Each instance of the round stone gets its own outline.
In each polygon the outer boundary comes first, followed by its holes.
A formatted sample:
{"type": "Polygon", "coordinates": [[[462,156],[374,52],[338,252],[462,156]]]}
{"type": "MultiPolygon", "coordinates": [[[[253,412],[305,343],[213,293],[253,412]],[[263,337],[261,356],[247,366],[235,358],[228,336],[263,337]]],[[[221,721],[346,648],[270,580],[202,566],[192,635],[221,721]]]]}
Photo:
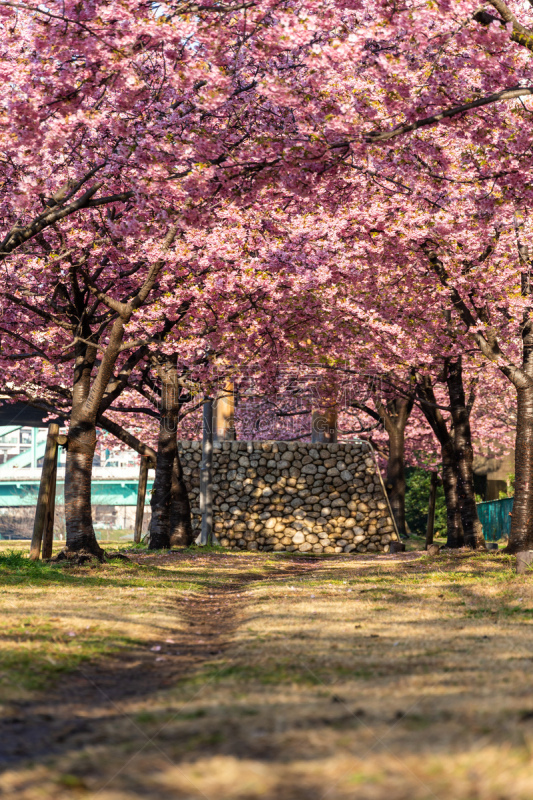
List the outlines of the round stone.
{"type": "Polygon", "coordinates": [[[306,463],[302,468],[301,473],[307,475],[313,475],[317,473],[317,467],[315,464],[311,463],[306,463]]]}

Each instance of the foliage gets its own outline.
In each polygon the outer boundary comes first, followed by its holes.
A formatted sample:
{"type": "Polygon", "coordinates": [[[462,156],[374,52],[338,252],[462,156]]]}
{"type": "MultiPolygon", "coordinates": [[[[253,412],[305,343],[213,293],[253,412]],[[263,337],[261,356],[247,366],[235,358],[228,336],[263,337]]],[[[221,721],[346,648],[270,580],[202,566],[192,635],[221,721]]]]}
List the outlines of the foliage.
{"type": "MultiPolygon", "coordinates": [[[[417,468],[407,468],[406,473],[407,490],[406,495],[406,519],[410,530],[414,533],[425,536],[427,523],[431,476],[430,472],[417,468]]],[[[441,484],[437,488],[435,514],[435,535],[446,535],[446,508],[443,488],[441,484]]]]}
{"type": "Polygon", "coordinates": [[[507,482],[507,487],[505,491],[500,491],[499,495],[499,499],[504,499],[508,497],[514,497],[515,489],[515,476],[513,472],[507,476],[506,484],[507,482]]]}

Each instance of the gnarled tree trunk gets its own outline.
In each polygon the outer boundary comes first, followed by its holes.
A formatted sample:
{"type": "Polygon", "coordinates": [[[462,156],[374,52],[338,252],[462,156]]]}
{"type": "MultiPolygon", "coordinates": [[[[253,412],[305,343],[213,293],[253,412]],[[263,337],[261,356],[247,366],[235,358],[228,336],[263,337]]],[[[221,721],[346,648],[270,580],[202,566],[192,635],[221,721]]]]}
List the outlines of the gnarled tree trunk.
{"type": "Polygon", "coordinates": [[[96,442],[96,427],[89,421],[78,421],[74,419],[71,423],[69,431],[66,458],[65,483],[65,512],[66,534],[66,550],[72,553],[83,553],[95,555],[99,558],[103,558],[103,552],[96,539],[92,521],[91,496],[92,466],[96,442]]]}
{"type": "MultiPolygon", "coordinates": [[[[522,363],[520,368],[510,360],[500,347],[495,329],[491,327],[485,307],[477,308],[473,303],[467,304],[463,298],[459,287],[452,284],[444,264],[429,244],[423,246],[428,258],[428,263],[440,282],[449,292],[454,308],[481,351],[513,384],[517,392],[517,420],[515,454],[515,497],[508,551],[514,553],[533,548],[533,347],[533,321],[531,317],[531,302],[525,310],[519,327],[522,340],[522,363]]],[[[519,258],[523,267],[521,292],[523,297],[531,296],[530,264],[518,239],[519,258]]],[[[490,256],[494,249],[491,245],[481,257],[481,261],[490,256]]],[[[517,239],[519,226],[516,226],[517,239]]]]}
{"type": "MultiPolygon", "coordinates": [[[[69,557],[82,551],[103,558],[104,554],[97,542],[92,524],[91,503],[92,464],[96,442],[96,423],[127,383],[128,375],[145,355],[144,344],[140,349],[136,340],[124,344],[125,326],[144,303],[152,290],[165,261],[162,257],[150,266],[137,291],[126,301],[117,300],[93,283],[101,272],[97,269],[92,277],[82,273],[86,286],[81,290],[77,265],[72,262],[69,268],[72,294],[61,284],[66,297],[66,314],[71,322],[62,324],[72,333],[72,345],[75,350],[75,360],[70,423],[67,445],[65,489],[66,545],[63,555],[69,557]],[[115,367],[121,354],[130,348],[137,350],[130,365],[126,364],[117,379],[112,380],[115,367]],[[100,304],[105,307],[104,317],[108,321],[103,325],[99,311],[100,304]],[[99,364],[93,377],[97,354],[99,354],[99,364]],[[88,302],[91,295],[96,299],[96,303],[88,302]]],[[[176,237],[178,228],[174,226],[167,232],[162,248],[167,251],[176,237]]]]}
{"type": "Polygon", "coordinates": [[[438,406],[432,385],[429,376],[422,376],[419,380],[416,388],[421,408],[441,447],[442,469],[442,476],[447,514],[447,539],[446,546],[452,548],[463,547],[464,539],[459,498],[457,468],[455,457],[454,442],[440,408],[438,406]]]}
{"type": "Polygon", "coordinates": [[[470,410],[467,406],[464,392],[461,356],[454,361],[448,363],[447,382],[453,426],[454,455],[456,464],[458,489],[464,540],[465,545],[473,548],[484,549],[485,544],[482,526],[478,516],[475,498],[473,471],[473,450],[471,438],[470,419],[470,410]]]}
{"type": "Polygon", "coordinates": [[[187,488],[184,480],[182,467],[178,451],[175,456],[172,472],[170,516],[170,546],[188,546],[192,544],[193,540],[193,535],[190,504],[187,488]]]}
{"type": "Polygon", "coordinates": [[[442,470],[442,476],[446,507],[447,529],[447,537],[446,546],[450,548],[461,548],[464,544],[464,537],[458,487],[458,482],[455,459],[454,446],[452,438],[448,435],[441,444],[442,470]]]}
{"type": "Polygon", "coordinates": [[[77,347],[72,396],[72,407],[67,444],[65,479],[65,509],[66,543],[64,552],[68,557],[78,554],[94,555],[102,560],[103,552],[97,541],[92,522],[91,493],[92,467],[96,443],[96,425],[87,402],[89,396],[91,383],[91,374],[96,358],[97,348],[80,342],[77,347]]]}
{"type": "Polygon", "coordinates": [[[152,515],[149,533],[149,549],[166,549],[182,540],[188,544],[192,538],[192,527],[187,490],[183,478],[177,445],[177,426],[179,411],[179,388],[175,357],[167,357],[157,360],[157,371],[161,386],[161,409],[156,466],[156,470],[151,500],[152,515]]]}

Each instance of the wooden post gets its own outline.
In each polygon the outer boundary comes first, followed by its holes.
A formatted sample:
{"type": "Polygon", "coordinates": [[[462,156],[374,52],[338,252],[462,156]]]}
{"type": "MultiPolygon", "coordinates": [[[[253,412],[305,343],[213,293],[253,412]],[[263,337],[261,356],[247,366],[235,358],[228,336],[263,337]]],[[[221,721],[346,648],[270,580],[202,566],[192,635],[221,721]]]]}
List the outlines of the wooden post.
{"type": "Polygon", "coordinates": [[[431,475],[431,479],[429,501],[425,549],[427,550],[433,543],[436,499],[436,495],[438,483],[438,474],[432,470],[431,475]]]}
{"type": "Polygon", "coordinates": [[[335,443],[337,440],[337,422],[338,412],[337,407],[333,405],[325,409],[325,411],[319,410],[312,411],[312,431],[311,440],[315,443],[335,443]]]}
{"type": "Polygon", "coordinates": [[[56,422],[49,425],[36,510],[30,553],[30,560],[38,560],[42,543],[43,549],[43,557],[50,557],[52,549],[54,515],[55,507],[55,498],[59,426],[56,422]]]}
{"type": "Polygon", "coordinates": [[[141,456],[139,478],[136,513],[134,533],[134,542],[138,544],[141,540],[145,501],[147,485],[148,472],[150,460],[147,456],[141,456]]]}
{"type": "Polygon", "coordinates": [[[213,403],[210,398],[206,398],[203,407],[203,427],[202,460],[200,467],[200,500],[201,522],[200,545],[211,545],[213,533],[213,497],[212,474],[213,440],[213,403]]]}
{"type": "Polygon", "coordinates": [[[57,482],[57,445],[56,447],[56,455],[54,465],[50,479],[50,483],[48,503],[45,519],[42,542],[41,555],[42,559],[48,559],[52,558],[55,512],[56,482],[57,482]]]}
{"type": "Polygon", "coordinates": [[[226,381],[223,389],[218,392],[213,405],[214,428],[213,433],[214,441],[231,441],[235,440],[234,402],[234,386],[232,381],[226,381]]]}

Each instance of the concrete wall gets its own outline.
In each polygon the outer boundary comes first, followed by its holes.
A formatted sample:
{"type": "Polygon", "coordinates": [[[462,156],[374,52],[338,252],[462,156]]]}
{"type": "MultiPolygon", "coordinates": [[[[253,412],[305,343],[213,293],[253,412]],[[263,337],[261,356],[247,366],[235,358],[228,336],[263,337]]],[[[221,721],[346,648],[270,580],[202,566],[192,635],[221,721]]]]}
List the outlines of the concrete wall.
{"type": "MultiPolygon", "coordinates": [[[[239,549],[337,553],[344,552],[388,552],[390,542],[397,539],[390,509],[370,446],[363,442],[323,444],[276,442],[220,442],[214,444],[214,506],[215,534],[223,546],[239,549]]],[[[195,527],[199,527],[199,469],[201,457],[201,442],[181,441],[180,448],[185,480],[189,489],[195,527]]]]}

